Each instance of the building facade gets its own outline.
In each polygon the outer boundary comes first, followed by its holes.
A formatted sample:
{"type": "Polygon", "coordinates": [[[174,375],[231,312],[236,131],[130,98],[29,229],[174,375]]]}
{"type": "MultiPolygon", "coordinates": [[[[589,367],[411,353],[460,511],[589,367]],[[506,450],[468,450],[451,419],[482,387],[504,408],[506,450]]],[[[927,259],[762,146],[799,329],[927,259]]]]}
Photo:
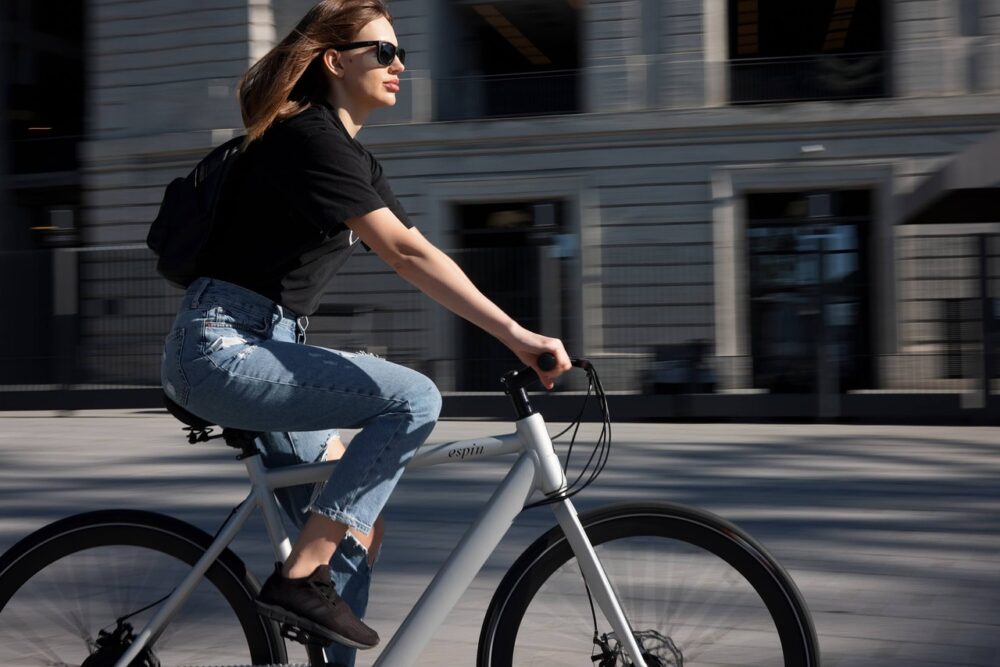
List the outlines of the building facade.
{"type": "MultiPolygon", "coordinates": [[[[962,149],[1000,127],[1000,0],[830,0],[816,4],[769,0],[393,0],[395,32],[409,55],[397,106],[377,113],[359,137],[380,159],[400,200],[423,233],[453,254],[484,291],[528,325],[563,338],[572,353],[598,359],[609,390],[701,391],[732,394],[791,393],[838,395],[899,390],[968,390],[976,371],[964,369],[963,314],[978,289],[968,235],[999,233],[1000,221],[970,225],[897,225],[898,198],[962,149]]],[[[234,87],[240,75],[290,29],[311,4],[308,0],[85,0],[86,126],[80,149],[79,259],[76,266],[80,339],[93,350],[127,347],[156,361],[156,330],[169,324],[170,295],[140,261],[112,255],[142,243],[167,181],[186,172],[209,148],[242,131],[234,87]],[[143,336],[129,336],[142,317],[150,323],[143,336]]],[[[418,294],[369,253],[358,253],[330,286],[325,307],[311,325],[314,343],[367,346],[428,371],[447,392],[487,390],[509,362],[493,344],[418,294]]]]}

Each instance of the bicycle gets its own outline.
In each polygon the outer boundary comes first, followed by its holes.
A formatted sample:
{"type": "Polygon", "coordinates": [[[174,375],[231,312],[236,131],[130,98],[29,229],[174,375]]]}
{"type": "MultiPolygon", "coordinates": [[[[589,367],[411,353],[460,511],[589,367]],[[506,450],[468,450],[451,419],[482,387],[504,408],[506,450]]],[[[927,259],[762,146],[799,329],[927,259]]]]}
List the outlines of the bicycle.
{"type": "MultiPolygon", "coordinates": [[[[599,667],[677,667],[720,664],[813,667],[819,665],[818,641],[806,604],[787,572],[752,537],[724,519],[700,510],[667,503],[635,503],[609,506],[578,514],[570,499],[595,480],[607,461],[611,444],[611,421],[605,393],[592,363],[578,358],[572,364],[587,371],[590,386],[577,419],[559,435],[550,438],[541,415],[533,410],[525,388],[537,379],[529,367],[506,373],[501,380],[516,412],[515,433],[422,447],[409,465],[411,469],[517,453],[511,469],[378,657],[377,666],[404,667],[415,664],[421,651],[523,509],[549,505],[558,522],[527,548],[504,576],[489,605],[480,631],[477,666],[593,664],[599,667]],[[573,481],[569,482],[572,447],[591,393],[597,398],[604,421],[600,436],[573,481]],[[559,460],[551,440],[574,429],[564,462],[559,460]]],[[[285,638],[301,642],[313,667],[327,665],[321,644],[306,633],[259,616],[254,604],[259,582],[229,546],[254,510],[259,506],[276,559],[283,562],[291,550],[273,491],[290,485],[323,483],[336,461],[267,469],[260,462],[253,433],[230,428],[213,435],[212,425],[169,403],[168,410],[185,423],[191,443],[222,437],[246,466],[252,489],[212,536],[194,526],[162,514],[128,510],[97,511],[65,518],[31,533],[0,557],[0,665],[38,664],[101,667],[189,665],[221,646],[246,646],[245,658],[254,664],[284,664],[287,660],[285,638]]]]}

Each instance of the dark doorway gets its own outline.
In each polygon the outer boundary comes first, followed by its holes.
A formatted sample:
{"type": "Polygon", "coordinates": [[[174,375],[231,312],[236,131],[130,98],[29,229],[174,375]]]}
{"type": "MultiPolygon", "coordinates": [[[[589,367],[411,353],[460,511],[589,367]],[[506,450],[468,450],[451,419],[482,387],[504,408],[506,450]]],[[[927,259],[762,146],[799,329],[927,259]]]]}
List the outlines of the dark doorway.
{"type": "MultiPolygon", "coordinates": [[[[563,337],[566,330],[564,301],[565,269],[559,242],[564,236],[565,203],[557,200],[460,205],[456,207],[458,250],[455,256],[461,267],[482,292],[524,327],[550,336],[563,337]]],[[[459,320],[457,340],[456,389],[460,391],[494,391],[500,388],[499,378],[505,372],[520,365],[515,356],[493,337],[463,320],[459,320]]]]}
{"type": "Polygon", "coordinates": [[[871,388],[873,376],[871,352],[870,287],[867,270],[871,221],[871,193],[868,189],[814,193],[765,193],[747,195],[750,276],[750,312],[754,386],[776,393],[842,393],[851,389],[871,388]]]}

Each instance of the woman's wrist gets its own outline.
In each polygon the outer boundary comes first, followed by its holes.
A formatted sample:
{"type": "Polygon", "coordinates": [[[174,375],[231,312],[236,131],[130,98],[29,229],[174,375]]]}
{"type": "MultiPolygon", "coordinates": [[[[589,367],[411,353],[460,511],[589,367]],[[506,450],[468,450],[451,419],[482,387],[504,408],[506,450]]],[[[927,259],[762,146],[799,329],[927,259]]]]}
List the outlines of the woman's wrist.
{"type": "Polygon", "coordinates": [[[511,347],[516,343],[523,331],[523,327],[510,317],[508,322],[502,325],[501,329],[495,337],[506,346],[511,347]]]}

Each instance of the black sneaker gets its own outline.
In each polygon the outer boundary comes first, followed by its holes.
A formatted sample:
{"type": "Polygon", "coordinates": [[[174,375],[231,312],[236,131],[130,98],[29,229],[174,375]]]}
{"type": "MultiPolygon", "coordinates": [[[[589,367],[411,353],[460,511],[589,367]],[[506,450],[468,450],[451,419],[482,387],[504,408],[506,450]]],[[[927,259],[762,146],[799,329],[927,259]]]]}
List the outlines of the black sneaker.
{"type": "Polygon", "coordinates": [[[327,566],[319,566],[308,577],[291,579],[283,576],[281,563],[276,563],[274,572],[263,585],[257,600],[257,608],[262,615],[299,628],[319,638],[360,649],[372,648],[379,643],[379,635],[360,620],[336,592],[327,566]]]}

